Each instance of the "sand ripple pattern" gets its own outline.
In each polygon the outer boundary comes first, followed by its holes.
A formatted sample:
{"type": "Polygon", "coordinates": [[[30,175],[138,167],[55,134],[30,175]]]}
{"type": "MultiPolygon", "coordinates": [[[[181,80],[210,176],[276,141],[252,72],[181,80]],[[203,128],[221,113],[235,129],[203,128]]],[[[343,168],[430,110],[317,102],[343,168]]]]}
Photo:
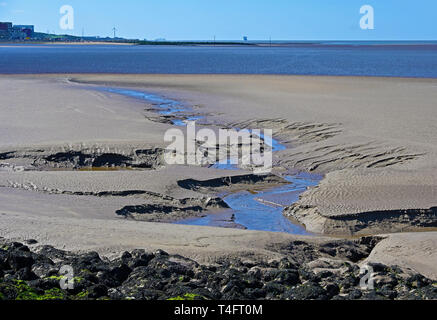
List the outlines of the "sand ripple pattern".
{"type": "Polygon", "coordinates": [[[288,168],[300,169],[312,172],[327,172],[335,170],[350,168],[384,168],[402,164],[408,161],[416,159],[424,155],[424,153],[417,152],[413,152],[402,146],[393,146],[387,143],[379,141],[368,141],[361,143],[353,143],[349,144],[341,143],[333,143],[334,138],[343,133],[342,125],[339,123],[320,123],[298,122],[291,123],[285,119],[278,118],[276,119],[262,119],[231,123],[229,126],[240,128],[269,128],[273,129],[275,137],[287,144],[291,145],[291,148],[280,155],[276,165],[288,168]]]}

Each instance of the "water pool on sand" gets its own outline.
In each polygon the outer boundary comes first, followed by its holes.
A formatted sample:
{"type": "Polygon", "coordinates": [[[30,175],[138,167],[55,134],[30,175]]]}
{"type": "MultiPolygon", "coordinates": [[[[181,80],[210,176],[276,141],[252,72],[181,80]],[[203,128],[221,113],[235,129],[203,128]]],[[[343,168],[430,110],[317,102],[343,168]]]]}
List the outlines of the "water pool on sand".
{"type": "Polygon", "coordinates": [[[176,222],[178,224],[185,224],[203,226],[234,227],[243,227],[250,230],[281,232],[304,235],[309,234],[303,226],[293,223],[282,214],[284,206],[291,205],[299,199],[299,195],[305,191],[309,187],[316,186],[322,178],[320,176],[304,173],[300,173],[295,175],[285,177],[291,183],[282,186],[258,192],[254,192],[250,190],[233,193],[224,197],[224,201],[232,208],[232,212],[217,214],[210,214],[204,217],[198,218],[192,218],[176,222]]]}
{"type": "MultiPolygon", "coordinates": [[[[321,176],[305,173],[298,173],[284,178],[291,183],[282,186],[255,192],[251,189],[230,194],[224,197],[224,200],[232,210],[221,213],[213,213],[200,218],[192,218],[181,220],[174,223],[181,224],[203,226],[236,227],[262,231],[283,232],[295,234],[309,234],[303,226],[294,223],[282,215],[283,208],[292,204],[299,200],[299,195],[310,187],[316,186],[321,179],[321,176]]],[[[172,121],[174,125],[181,126],[186,126],[185,120],[198,120],[203,117],[191,117],[188,119],[184,118],[180,113],[192,111],[187,107],[175,100],[165,98],[158,95],[140,91],[128,89],[114,88],[103,88],[102,90],[109,92],[144,100],[157,106],[159,114],[168,115],[181,116],[181,117],[172,121]]],[[[271,145],[273,151],[278,151],[286,149],[286,147],[273,138],[271,145]]],[[[239,170],[236,166],[229,163],[227,164],[216,164],[211,167],[222,169],[239,170]]],[[[261,134],[260,138],[265,138],[261,134]]]]}

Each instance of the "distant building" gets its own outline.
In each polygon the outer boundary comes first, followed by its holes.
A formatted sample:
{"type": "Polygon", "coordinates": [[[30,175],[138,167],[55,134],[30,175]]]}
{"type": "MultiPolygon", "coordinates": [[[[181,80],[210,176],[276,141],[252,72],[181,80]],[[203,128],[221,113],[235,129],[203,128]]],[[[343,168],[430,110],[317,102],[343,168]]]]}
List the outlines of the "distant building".
{"type": "Polygon", "coordinates": [[[248,41],[248,37],[246,36],[244,36],[243,39],[243,41],[248,41]]]}
{"type": "Polygon", "coordinates": [[[30,39],[34,37],[34,26],[32,25],[14,25],[10,22],[0,22],[0,39],[7,40],[17,40],[30,39]]]}
{"type": "Polygon", "coordinates": [[[32,38],[34,34],[34,26],[32,25],[14,25],[13,28],[13,33],[14,33],[19,36],[20,40],[22,38],[32,38]]]}
{"type": "Polygon", "coordinates": [[[10,31],[12,29],[13,25],[11,22],[0,22],[0,30],[5,31],[10,31]]]}
{"type": "Polygon", "coordinates": [[[12,24],[11,22],[0,22],[0,39],[9,39],[11,34],[13,25],[12,24]]]}

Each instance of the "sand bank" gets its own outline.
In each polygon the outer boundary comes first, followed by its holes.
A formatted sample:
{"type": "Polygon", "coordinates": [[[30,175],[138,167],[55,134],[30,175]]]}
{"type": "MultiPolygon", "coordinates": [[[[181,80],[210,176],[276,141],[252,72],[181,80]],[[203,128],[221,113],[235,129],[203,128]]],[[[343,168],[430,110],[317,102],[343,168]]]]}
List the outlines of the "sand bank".
{"type": "MultiPolygon", "coordinates": [[[[42,76],[0,76],[1,88],[0,151],[3,168],[1,184],[9,189],[2,194],[1,236],[22,238],[32,237],[44,242],[73,249],[97,249],[103,252],[113,252],[123,248],[153,246],[207,259],[212,255],[255,253],[273,255],[268,249],[269,243],[289,241],[295,237],[288,235],[145,223],[121,220],[112,211],[117,207],[142,204],[144,197],[99,197],[98,192],[139,190],[179,199],[200,196],[192,190],[180,189],[176,180],[192,176],[198,180],[231,175],[235,173],[196,169],[173,170],[159,162],[155,156],[163,146],[164,132],[173,125],[147,115],[148,104],[111,93],[89,90],[93,84],[138,88],[183,101],[205,116],[205,122],[235,127],[270,128],[290,148],[275,155],[275,170],[284,172],[298,169],[327,174],[320,187],[308,191],[292,209],[293,217],[314,231],[347,235],[358,233],[379,233],[414,229],[413,225],[431,227],[436,223],[432,208],[437,206],[435,195],[436,181],[437,129],[436,124],[437,80],[419,79],[347,78],[330,77],[174,75],[46,75],[42,76]],[[71,172],[70,164],[77,165],[84,149],[93,160],[106,164],[125,164],[144,166],[140,171],[71,172]],[[399,216],[409,209],[421,211],[423,218],[419,221],[406,217],[405,224],[384,217],[387,211],[399,216]],[[17,167],[27,166],[45,170],[53,169],[53,162],[62,170],[54,172],[14,172],[17,167]],[[26,203],[26,195],[19,192],[33,192],[35,208],[26,203]],[[332,217],[341,222],[340,226],[327,223],[332,217]],[[59,209],[47,216],[51,204],[59,209]],[[68,198],[63,209],[58,197],[68,198]],[[375,228],[356,228],[362,222],[375,228]],[[93,193],[84,195],[70,194],[81,191],[93,193]],[[94,212],[101,202],[103,206],[94,212]]],[[[420,247],[421,239],[405,233],[403,240],[407,248],[420,247]]],[[[399,248],[399,255],[405,255],[407,264],[415,259],[414,250],[399,248]]]]}
{"type": "MultiPolygon", "coordinates": [[[[356,233],[360,230],[348,227],[325,227],[326,217],[338,217],[353,213],[365,216],[364,220],[375,220],[374,214],[390,212],[399,215],[405,210],[418,210],[432,216],[431,221],[417,223],[416,219],[407,219],[407,225],[415,225],[419,227],[435,227],[435,214],[437,181],[434,174],[437,168],[437,128],[435,124],[437,113],[435,106],[437,99],[437,79],[407,79],[385,78],[265,76],[191,75],[172,76],[168,75],[74,76],[70,79],[85,83],[95,83],[109,85],[127,85],[146,89],[180,99],[194,105],[208,115],[207,119],[212,123],[220,121],[235,127],[273,128],[277,137],[292,147],[278,153],[276,169],[298,169],[327,174],[320,187],[303,195],[302,201],[288,211],[311,230],[318,232],[342,234],[356,233]],[[322,219],[315,218],[320,215],[322,219]]],[[[400,231],[399,227],[391,229],[389,222],[382,227],[364,231],[368,233],[400,231]]],[[[379,214],[376,220],[387,220],[379,214]]]]}

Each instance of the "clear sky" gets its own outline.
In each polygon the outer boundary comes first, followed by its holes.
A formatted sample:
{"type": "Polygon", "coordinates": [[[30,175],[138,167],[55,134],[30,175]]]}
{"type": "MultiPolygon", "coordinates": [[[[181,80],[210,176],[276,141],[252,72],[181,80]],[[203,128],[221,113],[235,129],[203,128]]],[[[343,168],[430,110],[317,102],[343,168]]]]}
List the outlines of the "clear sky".
{"type": "Polygon", "coordinates": [[[129,38],[149,39],[164,38],[168,40],[208,40],[216,36],[217,40],[238,40],[247,35],[250,40],[265,40],[270,37],[274,40],[437,40],[437,0],[268,0],[122,0],[0,0],[0,21],[8,21],[17,24],[34,24],[37,31],[81,35],[84,28],[86,35],[111,36],[114,25],[118,29],[117,36],[129,38]],[[360,30],[360,7],[367,4],[373,6],[375,14],[375,30],[360,30]],[[59,28],[60,15],[59,10],[62,5],[71,5],[74,9],[74,30],[64,31],[59,28]]]}

